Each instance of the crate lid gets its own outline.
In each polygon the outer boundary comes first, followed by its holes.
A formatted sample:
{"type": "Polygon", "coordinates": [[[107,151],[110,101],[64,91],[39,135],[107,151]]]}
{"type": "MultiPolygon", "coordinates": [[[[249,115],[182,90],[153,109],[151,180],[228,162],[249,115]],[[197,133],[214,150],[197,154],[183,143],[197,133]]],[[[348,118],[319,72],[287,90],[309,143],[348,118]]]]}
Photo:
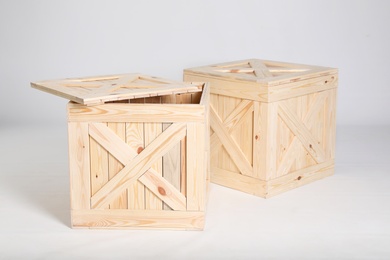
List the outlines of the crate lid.
{"type": "Polygon", "coordinates": [[[263,83],[268,86],[283,84],[326,75],[337,73],[337,69],[317,66],[290,63],[274,61],[254,59],[247,59],[249,60],[244,60],[218,64],[211,65],[187,69],[185,69],[185,73],[191,73],[202,74],[208,76],[227,78],[231,78],[237,80],[241,80],[260,83],[263,83]]]}
{"type": "Polygon", "coordinates": [[[96,105],[111,101],[157,96],[182,93],[197,92],[201,91],[199,85],[188,83],[179,82],[138,74],[122,74],[116,75],[64,79],[34,82],[30,83],[32,87],[58,96],[63,97],[75,102],[86,105],[96,105]]]}

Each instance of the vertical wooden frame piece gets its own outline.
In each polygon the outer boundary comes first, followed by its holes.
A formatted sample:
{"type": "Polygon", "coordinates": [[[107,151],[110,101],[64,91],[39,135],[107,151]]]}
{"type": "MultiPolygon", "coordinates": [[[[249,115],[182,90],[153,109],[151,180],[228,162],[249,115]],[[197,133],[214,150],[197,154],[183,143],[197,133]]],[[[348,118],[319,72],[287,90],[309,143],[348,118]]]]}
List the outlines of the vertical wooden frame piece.
{"type": "Polygon", "coordinates": [[[88,123],[68,122],[69,159],[70,184],[71,206],[71,210],[81,210],[90,209],[90,199],[91,195],[90,178],[89,171],[90,173],[89,146],[88,123]]]}
{"type": "Polygon", "coordinates": [[[278,106],[277,102],[269,103],[258,102],[254,102],[254,120],[253,143],[253,166],[254,176],[262,180],[268,180],[273,178],[276,174],[276,141],[277,114],[278,106]]]}
{"type": "Polygon", "coordinates": [[[205,195],[204,193],[205,189],[206,173],[204,172],[205,168],[204,166],[205,160],[204,156],[205,154],[205,141],[204,137],[205,133],[205,127],[204,123],[187,123],[187,152],[186,150],[187,157],[187,211],[204,211],[205,195]]]}

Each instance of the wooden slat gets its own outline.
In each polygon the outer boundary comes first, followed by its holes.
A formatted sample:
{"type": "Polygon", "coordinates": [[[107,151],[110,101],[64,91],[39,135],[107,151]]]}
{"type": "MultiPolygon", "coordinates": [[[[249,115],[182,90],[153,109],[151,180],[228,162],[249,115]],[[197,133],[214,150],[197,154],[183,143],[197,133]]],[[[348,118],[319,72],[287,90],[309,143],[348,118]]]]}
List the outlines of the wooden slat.
{"type": "Polygon", "coordinates": [[[137,155],[137,153],[131,150],[127,144],[110,129],[106,125],[102,123],[89,123],[89,133],[91,137],[95,140],[103,147],[110,152],[110,154],[116,158],[120,163],[125,164],[126,163],[137,155]]]}
{"type": "MultiPolygon", "coordinates": [[[[189,73],[185,72],[184,77],[185,81],[202,81],[209,82],[212,87],[211,92],[212,94],[216,94],[238,98],[267,102],[268,98],[268,91],[267,87],[261,85],[256,83],[241,81],[225,78],[209,76],[197,74],[189,73]]],[[[256,79],[256,77],[253,78],[256,79]]]]}
{"type": "Polygon", "coordinates": [[[249,62],[250,66],[254,69],[254,74],[259,78],[266,78],[274,76],[272,74],[267,67],[262,61],[258,60],[252,60],[250,61],[249,62]]]}
{"type": "Polygon", "coordinates": [[[133,122],[204,122],[205,111],[204,107],[194,104],[189,104],[185,106],[177,104],[127,104],[115,103],[93,106],[86,106],[78,104],[70,103],[69,108],[68,121],[73,122],[133,122]]]}
{"type": "Polygon", "coordinates": [[[204,137],[205,133],[205,127],[204,123],[188,123],[187,126],[187,152],[186,150],[187,158],[187,210],[192,211],[204,211],[205,204],[205,200],[206,176],[204,164],[207,163],[204,161],[205,149],[205,141],[204,137]]]}
{"type": "MultiPolygon", "coordinates": [[[[132,150],[131,154],[130,151],[126,153],[128,157],[124,157],[121,162],[125,163],[128,159],[136,156],[140,152],[144,149],[144,123],[126,123],[126,143],[132,150]]],[[[138,180],[137,180],[127,188],[128,198],[128,208],[134,210],[141,209],[145,209],[145,188],[143,184],[138,180]]]]}
{"type": "Polygon", "coordinates": [[[69,123],[68,126],[69,154],[69,160],[70,184],[71,190],[70,189],[71,199],[71,209],[80,210],[86,209],[90,209],[90,199],[91,193],[90,178],[89,174],[90,170],[89,155],[89,148],[88,123],[69,123]]]}
{"type": "Polygon", "coordinates": [[[338,77],[334,74],[328,74],[330,75],[318,76],[313,78],[309,78],[305,80],[300,80],[296,82],[290,81],[284,83],[280,85],[270,85],[270,92],[267,98],[267,102],[272,102],[296,97],[333,89],[337,87],[338,77]]]}
{"type": "MultiPolygon", "coordinates": [[[[91,192],[91,196],[95,194],[98,191],[107,183],[109,179],[108,168],[108,152],[97,142],[90,136],[90,170],[91,192]]],[[[108,210],[109,205],[105,206],[108,210]]]]}
{"type": "Polygon", "coordinates": [[[144,151],[133,159],[129,160],[125,167],[91,198],[91,204],[96,207],[101,207],[108,203],[127,187],[130,184],[136,180],[152,166],[152,164],[179,142],[185,135],[185,124],[179,123],[175,123],[160,135],[144,149],[144,151]]]}
{"type": "Polygon", "coordinates": [[[71,212],[72,216],[72,224],[73,228],[107,228],[111,229],[115,228],[124,229],[122,228],[139,229],[151,228],[154,229],[167,229],[190,230],[202,230],[204,226],[204,212],[198,212],[194,211],[190,212],[184,211],[157,211],[147,210],[149,211],[142,210],[138,211],[134,210],[133,211],[117,209],[118,210],[74,210],[71,212]]]}
{"type": "Polygon", "coordinates": [[[229,153],[231,158],[242,173],[243,174],[250,176],[252,175],[252,168],[250,164],[241,150],[235,142],[231,138],[228,131],[223,125],[219,117],[212,107],[210,110],[211,127],[219,137],[220,140],[226,149],[229,153]]]}
{"type": "Polygon", "coordinates": [[[162,201],[164,201],[164,205],[170,208],[168,209],[181,210],[186,210],[186,199],[184,195],[180,193],[180,191],[164,178],[155,174],[150,171],[148,171],[140,177],[139,180],[162,201]]]}
{"type": "MultiPolygon", "coordinates": [[[[245,121],[244,119],[251,114],[252,114],[253,110],[253,101],[243,100],[230,114],[224,121],[223,124],[228,130],[229,134],[231,134],[234,129],[244,123],[245,121]]],[[[212,155],[213,154],[217,153],[222,144],[219,139],[216,133],[215,132],[211,135],[210,140],[210,146],[213,147],[212,151],[212,155]]]]}
{"type": "MultiPolygon", "coordinates": [[[[148,147],[162,132],[163,131],[161,123],[145,123],[145,147],[148,147]]],[[[155,194],[154,194],[152,190],[145,188],[145,208],[151,210],[161,210],[163,207],[163,203],[161,199],[155,194]]],[[[154,170],[157,176],[163,177],[163,169],[162,158],[158,158],[152,165],[150,170],[154,170]]]]}
{"type": "Polygon", "coordinates": [[[301,142],[307,151],[310,153],[317,163],[324,162],[325,160],[325,154],[322,148],[318,144],[316,140],[315,140],[310,132],[306,127],[301,121],[296,114],[294,114],[288,106],[284,102],[279,102],[279,115],[290,129],[297,137],[301,142]]]}
{"type": "Polygon", "coordinates": [[[286,191],[306,184],[323,178],[329,176],[333,175],[334,171],[334,160],[329,160],[324,162],[298,170],[288,174],[275,179],[271,180],[267,183],[268,186],[267,197],[271,197],[286,191]]]}
{"type": "Polygon", "coordinates": [[[268,103],[254,102],[254,120],[253,143],[253,177],[257,177],[262,180],[268,180],[276,176],[276,147],[277,119],[278,103],[268,103]]]}
{"type": "MultiPolygon", "coordinates": [[[[168,153],[164,155],[162,159],[163,169],[163,175],[164,179],[165,179],[177,189],[180,190],[181,164],[180,166],[181,160],[181,153],[180,155],[181,148],[181,144],[183,140],[179,143],[171,149],[168,153]]],[[[163,123],[163,130],[167,129],[171,124],[169,123],[163,123]]],[[[166,210],[171,210],[170,207],[165,204],[164,203],[163,208],[166,210]]]]}
{"type": "MultiPolygon", "coordinates": [[[[123,169],[123,164],[110,154],[109,153],[108,160],[108,173],[109,179],[112,179],[119,171],[123,169]]],[[[127,199],[128,195],[127,194],[127,190],[124,190],[118,197],[110,203],[109,208],[112,209],[127,209],[127,199]]],[[[125,123],[108,123],[107,125],[109,129],[110,129],[117,134],[116,135],[120,138],[125,142],[126,138],[126,132],[125,123]]]]}
{"type": "Polygon", "coordinates": [[[266,181],[236,173],[219,168],[215,167],[211,167],[211,181],[214,183],[241,191],[258,196],[262,197],[266,197],[266,181]]]}
{"type": "Polygon", "coordinates": [[[327,125],[328,129],[327,134],[327,140],[326,147],[328,148],[327,157],[333,159],[335,158],[336,134],[336,115],[337,97],[337,93],[336,89],[330,90],[328,98],[328,105],[327,109],[328,113],[327,120],[327,125]]]}

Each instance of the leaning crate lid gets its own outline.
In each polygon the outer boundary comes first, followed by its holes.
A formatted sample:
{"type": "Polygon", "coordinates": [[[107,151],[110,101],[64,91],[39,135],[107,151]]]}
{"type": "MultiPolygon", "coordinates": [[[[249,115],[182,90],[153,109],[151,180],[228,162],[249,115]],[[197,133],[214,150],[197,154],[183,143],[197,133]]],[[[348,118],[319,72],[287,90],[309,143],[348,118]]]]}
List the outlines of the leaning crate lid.
{"type": "Polygon", "coordinates": [[[99,76],[94,77],[74,78],[34,82],[30,83],[32,87],[58,96],[63,97],[75,102],[86,105],[96,105],[111,101],[116,101],[130,99],[185,93],[201,92],[199,85],[188,83],[178,82],[140,74],[119,74],[121,75],[99,76]]]}
{"type": "Polygon", "coordinates": [[[224,78],[231,78],[231,79],[257,83],[264,86],[274,86],[303,80],[337,73],[337,69],[325,67],[316,66],[274,61],[255,59],[244,60],[217,64],[187,69],[183,70],[188,74],[194,73],[208,76],[224,78]]]}

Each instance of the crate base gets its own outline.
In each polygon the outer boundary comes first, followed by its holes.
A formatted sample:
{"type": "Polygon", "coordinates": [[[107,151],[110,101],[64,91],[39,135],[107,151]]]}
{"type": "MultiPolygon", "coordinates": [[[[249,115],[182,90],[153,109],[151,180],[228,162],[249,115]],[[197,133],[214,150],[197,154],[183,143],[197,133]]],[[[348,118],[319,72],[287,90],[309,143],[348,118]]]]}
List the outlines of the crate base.
{"type": "Polygon", "coordinates": [[[182,230],[203,230],[204,226],[204,212],[178,211],[161,211],[129,210],[114,209],[110,210],[72,210],[71,214],[72,216],[72,228],[106,229],[166,229],[173,230],[171,229],[182,230]]]}
{"type": "Polygon", "coordinates": [[[266,181],[250,177],[214,167],[211,168],[211,182],[257,196],[265,198],[269,198],[276,195],[326,177],[334,174],[334,160],[329,160],[329,161],[299,170],[278,178],[266,181]]]}

